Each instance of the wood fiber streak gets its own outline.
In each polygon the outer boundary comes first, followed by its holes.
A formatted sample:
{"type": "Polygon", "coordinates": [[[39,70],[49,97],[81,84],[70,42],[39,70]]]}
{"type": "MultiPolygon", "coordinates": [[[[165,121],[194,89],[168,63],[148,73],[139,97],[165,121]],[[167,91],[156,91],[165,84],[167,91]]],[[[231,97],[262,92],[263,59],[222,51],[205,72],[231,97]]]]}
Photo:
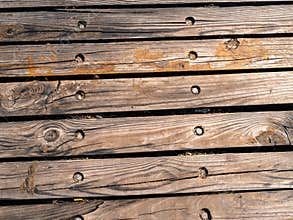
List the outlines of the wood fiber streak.
{"type": "Polygon", "coordinates": [[[262,34],[289,33],[293,33],[293,5],[273,5],[269,6],[250,6],[228,7],[190,7],[180,8],[176,7],[166,8],[97,9],[59,9],[50,11],[16,12],[18,13],[6,12],[0,13],[0,41],[4,42],[27,41],[57,41],[67,43],[73,40],[89,40],[139,38],[174,37],[223,35],[262,34]],[[185,18],[191,16],[195,17],[195,24],[191,26],[186,25],[185,18]],[[78,21],[83,21],[87,22],[86,27],[82,29],[78,26],[78,21]]]}
{"type": "Polygon", "coordinates": [[[32,45],[9,45],[0,47],[0,77],[31,76],[47,76],[76,75],[89,74],[94,75],[124,73],[133,73],[195,71],[252,69],[293,67],[293,46],[291,38],[252,38],[202,40],[162,41],[150,41],[111,43],[101,43],[95,44],[91,43],[32,45]],[[79,54],[83,54],[85,61],[79,63],[75,61],[75,57],[79,54]],[[189,51],[197,52],[197,59],[192,61],[189,57],[189,51]]]}
{"type": "Polygon", "coordinates": [[[0,123],[0,158],[27,157],[94,155],[164,151],[167,150],[183,150],[261,146],[291,145],[293,141],[293,112],[253,112],[251,113],[211,114],[204,114],[148,117],[118,118],[109,118],[97,119],[93,118],[58,120],[53,120],[0,123]],[[193,128],[201,125],[204,130],[204,134],[200,136],[194,134],[194,129],[193,128]],[[85,136],[83,140],[77,140],[74,133],[81,129],[85,136]]]}
{"type": "MultiPolygon", "coordinates": [[[[182,0],[163,0],[165,1],[157,0],[111,0],[107,1],[103,0],[85,0],[81,1],[71,0],[41,0],[43,1],[35,0],[0,0],[0,8],[8,8],[31,7],[43,7],[66,6],[90,6],[94,5],[103,6],[124,5],[128,6],[133,5],[156,4],[158,7],[162,4],[176,4],[205,3],[208,5],[215,2],[222,3],[232,3],[230,2],[237,3],[250,2],[255,3],[257,1],[248,0],[217,0],[213,1],[209,0],[188,0],[190,1],[182,0]]],[[[291,2],[288,0],[270,0],[270,2],[291,2]]],[[[265,2],[268,0],[256,0],[259,2],[265,2]]]]}
{"type": "Polygon", "coordinates": [[[4,206],[0,207],[0,219],[29,220],[36,220],[40,219],[49,220],[53,218],[58,219],[69,218],[80,214],[86,220],[94,220],[98,219],[103,220],[132,219],[157,220],[161,219],[180,220],[191,220],[198,219],[199,214],[201,209],[206,208],[210,210],[213,219],[220,220],[227,219],[270,220],[289,219],[293,218],[292,208],[293,209],[293,191],[286,191],[274,192],[269,191],[265,192],[242,193],[194,196],[173,197],[165,198],[132,199],[111,201],[106,201],[102,204],[98,201],[90,201],[79,203],[64,203],[37,205],[4,206]],[[99,208],[95,209],[96,205],[99,208]]]}
{"type": "Polygon", "coordinates": [[[2,83],[0,89],[0,113],[2,117],[11,116],[28,115],[57,115],[61,114],[82,113],[116,112],[127,111],[136,111],[206,107],[240,106],[274,104],[288,104],[293,102],[293,76],[292,72],[268,72],[264,73],[251,73],[187,76],[165,77],[136,78],[87,80],[53,81],[38,81],[15,83],[2,83]],[[190,91],[193,86],[200,86],[200,94],[196,95],[190,91]],[[84,98],[80,100],[76,98],[76,93],[79,94],[82,90],[85,94],[84,98]]]}
{"type": "Polygon", "coordinates": [[[293,172],[292,152],[276,152],[272,153],[254,153],[202,155],[163,157],[129,158],[122,158],[75,160],[43,161],[0,163],[1,178],[0,185],[0,199],[8,200],[13,199],[69,198],[121,196],[159,194],[195,193],[202,192],[218,192],[246,190],[259,190],[282,189],[292,188],[293,172]],[[204,179],[200,178],[198,172],[201,167],[205,167],[208,171],[208,176],[204,179]],[[83,174],[84,180],[80,182],[75,182],[73,176],[77,171],[83,174]]]}

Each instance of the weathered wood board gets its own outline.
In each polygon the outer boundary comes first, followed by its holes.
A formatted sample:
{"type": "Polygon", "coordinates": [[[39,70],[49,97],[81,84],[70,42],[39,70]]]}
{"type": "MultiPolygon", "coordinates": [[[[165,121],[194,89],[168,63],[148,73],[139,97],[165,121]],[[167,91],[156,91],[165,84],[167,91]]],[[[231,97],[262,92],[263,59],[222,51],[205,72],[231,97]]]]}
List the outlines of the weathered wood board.
{"type": "Polygon", "coordinates": [[[171,41],[150,41],[103,43],[52,44],[40,45],[4,45],[0,47],[0,77],[31,76],[54,76],[92,74],[94,75],[124,73],[144,73],[194,71],[231,70],[293,67],[293,46],[291,38],[286,37],[282,38],[252,38],[193,40],[171,41]]]}
{"type": "Polygon", "coordinates": [[[164,116],[144,117],[139,117],[87,119],[45,120],[37,121],[15,122],[0,123],[0,158],[29,157],[97,155],[126,153],[149,152],[172,150],[181,150],[204,149],[242,147],[267,146],[290,145],[293,143],[293,111],[286,112],[258,112],[242,113],[220,114],[203,114],[164,116]],[[202,130],[196,132],[199,126],[202,130]]]}
{"type": "Polygon", "coordinates": [[[0,207],[0,219],[27,220],[36,220],[41,219],[45,220],[58,219],[68,219],[79,216],[86,220],[94,220],[143,219],[147,220],[154,219],[189,220],[200,219],[200,215],[204,213],[202,210],[207,208],[213,220],[233,219],[266,220],[293,219],[293,199],[293,191],[268,191],[266,192],[251,192],[232,194],[222,194],[191,196],[168,197],[141,199],[134,199],[102,201],[93,200],[81,202],[67,202],[50,204],[34,205],[4,206],[0,207]]]}
{"type": "Polygon", "coordinates": [[[0,41],[4,42],[27,41],[31,42],[44,41],[52,41],[65,42],[84,39],[88,40],[145,38],[172,37],[230,35],[288,33],[293,32],[293,5],[287,4],[283,5],[248,6],[228,7],[190,7],[150,8],[128,8],[94,9],[58,9],[51,11],[45,11],[19,12],[15,13],[9,12],[1,12],[0,17],[0,41]],[[187,25],[186,18],[193,17],[189,23],[194,25],[187,25]]]}
{"type": "Polygon", "coordinates": [[[2,117],[10,116],[29,115],[53,115],[79,113],[119,112],[124,111],[136,111],[209,107],[239,106],[256,105],[279,104],[293,103],[293,75],[291,71],[289,72],[276,72],[254,73],[209,75],[162,77],[130,78],[114,79],[80,80],[48,81],[38,81],[14,83],[2,83],[0,89],[0,113],[2,117]]]}
{"type": "MultiPolygon", "coordinates": [[[[160,5],[173,4],[180,5],[196,3],[200,4],[205,3],[208,5],[213,5],[213,3],[249,3],[254,4],[257,2],[261,3],[269,1],[266,0],[259,0],[255,1],[249,0],[217,0],[213,1],[209,0],[188,0],[190,1],[182,0],[163,0],[165,1],[157,0],[111,0],[107,1],[103,0],[85,0],[81,1],[71,0],[41,0],[43,1],[35,0],[0,0],[0,8],[10,8],[33,7],[42,7],[73,6],[73,7],[80,6],[108,6],[110,7],[116,5],[128,6],[137,5],[142,5],[155,4],[158,8],[160,5]]],[[[290,0],[270,0],[269,2],[278,3],[279,1],[281,5],[283,2],[290,2],[290,0]]]]}
{"type": "Polygon", "coordinates": [[[0,163],[1,178],[0,187],[0,199],[4,200],[19,199],[26,199],[88,197],[106,197],[111,196],[150,195],[211,192],[242,191],[253,190],[288,189],[292,189],[293,171],[293,162],[292,160],[293,152],[274,152],[269,153],[211,154],[203,155],[159,157],[120,158],[100,159],[74,160],[46,161],[16,162],[0,163]]]}

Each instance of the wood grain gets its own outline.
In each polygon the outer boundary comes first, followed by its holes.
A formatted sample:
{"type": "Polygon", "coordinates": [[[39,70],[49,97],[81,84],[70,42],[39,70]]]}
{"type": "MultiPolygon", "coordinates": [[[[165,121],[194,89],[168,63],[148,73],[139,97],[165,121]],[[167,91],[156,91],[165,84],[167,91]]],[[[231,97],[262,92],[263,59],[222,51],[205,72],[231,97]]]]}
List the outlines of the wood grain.
{"type": "Polygon", "coordinates": [[[191,220],[198,219],[202,209],[205,208],[209,210],[213,220],[218,220],[229,219],[270,220],[289,219],[293,218],[292,208],[293,209],[293,191],[282,191],[276,192],[268,191],[266,192],[260,192],[229,194],[173,197],[140,199],[131,199],[111,201],[106,201],[102,204],[96,201],[88,201],[80,203],[67,203],[36,205],[4,206],[0,207],[0,219],[8,219],[21,220],[25,219],[33,220],[38,219],[51,220],[50,215],[56,219],[65,219],[66,217],[78,215],[82,216],[84,220],[94,220],[98,219],[103,220],[131,219],[150,220],[168,219],[173,220],[191,220]],[[86,214],[83,212],[89,208],[93,208],[98,204],[98,209],[92,210],[86,214]]]}
{"type": "Polygon", "coordinates": [[[73,40],[90,40],[143,38],[201,36],[224,35],[291,33],[293,32],[293,5],[272,5],[270,6],[250,6],[228,7],[179,7],[163,8],[97,9],[58,9],[51,11],[17,12],[19,13],[3,12],[0,15],[0,41],[4,42],[25,41],[33,42],[42,41],[48,41],[69,42],[73,40]],[[185,18],[191,16],[195,18],[195,24],[191,26],[186,25],[185,18]],[[88,22],[85,28],[80,29],[78,25],[79,21],[88,22]]]}
{"type": "Polygon", "coordinates": [[[64,198],[96,197],[143,195],[190,193],[207,192],[222,192],[229,191],[283,189],[287,189],[292,188],[293,172],[293,163],[291,159],[293,152],[275,152],[271,153],[255,153],[202,155],[161,157],[120,158],[100,159],[74,160],[46,161],[18,162],[0,163],[1,176],[0,187],[0,199],[4,200],[19,199],[64,198]],[[199,177],[199,171],[203,167],[207,168],[208,176],[204,179],[199,177]],[[76,182],[73,177],[78,172],[83,175],[83,181],[76,182]]]}
{"type": "MultiPolygon", "coordinates": [[[[94,5],[103,6],[124,5],[128,6],[131,5],[135,5],[154,4],[158,5],[158,7],[162,4],[176,4],[205,3],[208,5],[215,2],[226,3],[231,3],[231,2],[235,3],[252,2],[252,3],[259,2],[265,2],[268,0],[259,0],[255,1],[249,0],[218,0],[214,1],[206,0],[188,0],[190,1],[182,0],[166,0],[162,1],[158,0],[111,0],[107,1],[103,0],[85,0],[81,1],[71,0],[42,0],[43,1],[35,0],[0,0],[0,8],[8,8],[31,7],[46,7],[69,6],[92,6],[94,5]]],[[[288,0],[270,0],[270,2],[291,2],[288,0]]]]}
{"type": "Polygon", "coordinates": [[[228,70],[272,68],[293,67],[293,46],[291,38],[283,37],[285,38],[253,38],[198,40],[166,41],[151,41],[104,43],[49,44],[45,45],[9,45],[0,47],[0,77],[31,76],[58,76],[62,75],[103,74],[129,73],[168,72],[214,70],[228,70]],[[197,52],[197,59],[191,60],[189,56],[190,52],[197,52]],[[79,62],[74,58],[80,54],[84,56],[84,62],[79,62]]]}
{"type": "Polygon", "coordinates": [[[53,120],[0,123],[0,158],[30,157],[93,155],[164,151],[169,150],[184,150],[241,147],[265,146],[291,145],[293,142],[293,111],[288,112],[262,112],[219,114],[202,114],[148,117],[106,118],[94,119],[96,118],[82,119],[53,120]],[[200,136],[195,134],[194,127],[200,126],[204,129],[204,134],[200,136]],[[76,138],[76,132],[81,130],[84,132],[84,139],[80,140],[76,138]]]}
{"type": "Polygon", "coordinates": [[[85,215],[96,210],[103,201],[99,200],[90,200],[92,201],[74,202],[59,202],[57,201],[52,204],[44,204],[28,205],[6,206],[0,206],[0,219],[17,220],[36,220],[40,219],[44,220],[61,219],[65,220],[66,219],[73,219],[77,216],[85,215]]]}
{"type": "Polygon", "coordinates": [[[119,112],[124,111],[174,109],[205,107],[240,106],[253,105],[293,103],[293,76],[292,72],[267,72],[265,73],[253,73],[208,75],[163,77],[137,78],[87,80],[53,81],[48,82],[42,81],[38,81],[15,83],[2,83],[0,89],[0,113],[1,117],[23,115],[57,115],[62,114],[83,113],[119,112]],[[190,89],[197,85],[200,89],[200,94],[193,94],[190,89]]]}

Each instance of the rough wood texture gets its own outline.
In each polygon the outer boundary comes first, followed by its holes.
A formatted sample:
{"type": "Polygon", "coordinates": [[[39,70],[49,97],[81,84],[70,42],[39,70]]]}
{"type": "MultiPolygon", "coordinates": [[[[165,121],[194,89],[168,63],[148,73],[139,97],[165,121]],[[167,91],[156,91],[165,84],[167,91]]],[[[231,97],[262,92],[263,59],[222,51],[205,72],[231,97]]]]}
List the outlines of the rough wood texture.
{"type": "MultiPolygon", "coordinates": [[[[100,201],[92,200],[93,201],[73,202],[55,202],[52,204],[41,204],[29,205],[7,206],[0,206],[0,219],[15,220],[40,220],[38,219],[47,220],[58,219],[62,220],[69,219],[74,219],[74,217],[88,214],[95,211],[104,201],[100,201]]],[[[94,217],[97,218],[97,216],[94,217]]]]}
{"type": "MultiPolygon", "coordinates": [[[[186,4],[195,3],[206,3],[207,5],[211,4],[215,2],[226,3],[232,3],[230,2],[236,3],[251,2],[252,4],[256,2],[267,2],[267,0],[259,0],[255,1],[249,0],[217,0],[213,1],[209,0],[188,0],[190,1],[182,0],[163,0],[165,1],[157,0],[111,0],[107,1],[103,0],[85,0],[81,1],[71,0],[41,0],[43,1],[35,0],[0,0],[0,8],[8,8],[31,7],[41,7],[74,6],[88,6],[95,5],[102,6],[125,5],[127,6],[132,5],[155,4],[159,7],[161,3],[162,4],[181,4],[188,3],[186,4]]],[[[287,2],[291,2],[288,0],[270,0],[270,2],[287,2]]]]}
{"type": "Polygon", "coordinates": [[[68,81],[52,81],[48,82],[40,81],[13,83],[2,83],[0,89],[0,113],[2,117],[8,116],[27,115],[45,115],[56,114],[114,112],[140,110],[179,109],[186,108],[246,105],[277,104],[293,103],[293,76],[292,72],[267,72],[265,73],[231,74],[217,75],[185,76],[143,78],[82,80],[76,81],[72,80],[68,81]],[[200,94],[193,94],[190,89],[194,86],[200,87],[200,94]]]}
{"type": "Polygon", "coordinates": [[[293,67],[293,46],[291,38],[240,38],[238,39],[225,39],[178,41],[146,41],[134,42],[87,44],[58,44],[36,45],[9,45],[0,47],[0,77],[29,76],[44,76],[94,74],[132,73],[186,71],[216,70],[268,68],[293,67]],[[82,53],[84,60],[74,58],[82,53]],[[193,58],[190,52],[196,53],[193,58]]]}
{"type": "Polygon", "coordinates": [[[227,35],[236,34],[257,34],[288,33],[293,32],[293,5],[273,5],[271,6],[250,6],[228,7],[206,7],[166,8],[147,8],[115,9],[59,9],[55,11],[41,11],[10,13],[12,12],[4,12],[0,14],[0,41],[46,41],[51,40],[65,42],[72,40],[88,40],[138,38],[171,37],[194,36],[227,35]],[[187,25],[185,19],[191,16],[195,17],[195,22],[192,26],[187,25]]]}
{"type": "Polygon", "coordinates": [[[266,220],[293,219],[293,192],[289,191],[269,192],[238,193],[236,194],[222,194],[214,195],[192,196],[141,199],[134,199],[111,201],[106,201],[102,204],[98,201],[91,201],[79,203],[72,203],[37,205],[15,206],[6,206],[0,207],[0,219],[29,220],[41,219],[45,220],[58,219],[64,219],[71,216],[80,215],[86,220],[112,220],[123,219],[158,220],[162,219],[179,220],[190,220],[199,219],[200,211],[205,208],[209,210],[213,220],[233,219],[266,220]],[[99,207],[94,210],[97,205],[99,207]]]}
{"type": "Polygon", "coordinates": [[[94,159],[80,160],[17,162],[1,163],[0,199],[35,199],[42,198],[87,197],[122,196],[156,194],[167,194],[206,192],[219,192],[245,190],[256,190],[285,189],[292,188],[293,172],[293,162],[292,160],[293,152],[275,152],[273,153],[258,153],[224,154],[163,157],[94,159]],[[78,182],[77,183],[76,179],[83,180],[78,182]]]}
{"type": "Polygon", "coordinates": [[[293,142],[293,112],[253,112],[249,113],[217,114],[206,114],[147,117],[121,118],[87,119],[50,120],[39,121],[17,122],[0,123],[0,158],[27,157],[63,156],[84,155],[95,155],[124,153],[147,152],[174,150],[202,149],[259,146],[291,145],[293,142]],[[195,134],[194,128],[201,125],[204,130],[204,134],[200,136],[195,134]],[[80,130],[84,131],[84,139],[80,140],[76,137],[76,132],[80,130]]]}

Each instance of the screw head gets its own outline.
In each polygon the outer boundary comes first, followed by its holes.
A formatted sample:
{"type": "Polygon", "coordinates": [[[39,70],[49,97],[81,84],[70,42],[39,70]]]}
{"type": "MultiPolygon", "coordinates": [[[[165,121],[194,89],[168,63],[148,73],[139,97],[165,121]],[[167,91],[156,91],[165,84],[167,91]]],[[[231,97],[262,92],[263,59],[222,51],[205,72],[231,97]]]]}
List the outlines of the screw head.
{"type": "Polygon", "coordinates": [[[195,21],[195,18],[193,17],[187,17],[185,20],[186,25],[190,26],[194,25],[195,21]]]}
{"type": "Polygon", "coordinates": [[[75,133],[75,137],[77,140],[81,140],[84,139],[85,135],[85,133],[81,130],[77,130],[75,133]]]}
{"type": "Polygon", "coordinates": [[[54,129],[49,129],[51,130],[46,131],[44,135],[44,139],[48,142],[52,142],[56,141],[59,137],[60,136],[60,132],[58,130],[54,129]]]}
{"type": "Polygon", "coordinates": [[[199,178],[204,179],[206,179],[208,176],[208,172],[207,168],[203,167],[200,167],[198,173],[199,178]]]}
{"type": "Polygon", "coordinates": [[[199,213],[199,216],[201,220],[212,220],[212,217],[210,211],[208,209],[204,208],[205,209],[201,209],[199,213]]]}
{"type": "Polygon", "coordinates": [[[194,133],[199,136],[202,136],[204,133],[204,129],[200,126],[198,126],[194,128],[194,133]]]}
{"type": "Polygon", "coordinates": [[[80,90],[76,92],[75,96],[77,100],[83,100],[85,97],[86,96],[84,91],[80,90]]]}
{"type": "Polygon", "coordinates": [[[85,21],[78,21],[78,28],[81,29],[81,30],[86,28],[87,24],[87,22],[85,21]]]}
{"type": "Polygon", "coordinates": [[[192,60],[196,60],[198,58],[198,54],[194,51],[190,51],[188,55],[189,59],[192,60]]]}
{"type": "Polygon", "coordinates": [[[75,174],[74,172],[73,178],[74,182],[80,182],[84,180],[84,177],[82,173],[78,172],[76,172],[75,174]]]}
{"type": "Polygon", "coordinates": [[[200,93],[201,90],[200,87],[196,85],[191,87],[191,92],[195,95],[201,94],[200,93]]]}

